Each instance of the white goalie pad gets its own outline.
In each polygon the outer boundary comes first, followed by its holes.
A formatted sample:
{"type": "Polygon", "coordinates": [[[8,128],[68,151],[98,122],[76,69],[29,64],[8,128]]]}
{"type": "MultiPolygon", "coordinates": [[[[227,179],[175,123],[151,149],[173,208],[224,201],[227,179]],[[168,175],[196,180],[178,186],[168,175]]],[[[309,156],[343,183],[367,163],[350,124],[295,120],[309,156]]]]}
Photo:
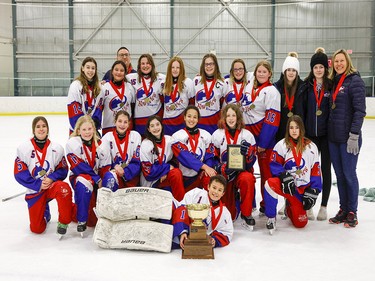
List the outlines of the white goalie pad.
{"type": "Polygon", "coordinates": [[[118,221],[136,219],[143,219],[148,220],[149,218],[170,220],[172,215],[172,205],[173,195],[168,191],[147,187],[133,187],[129,188],[120,189],[114,192],[107,188],[102,188],[98,190],[97,198],[96,211],[97,216],[109,219],[112,221],[118,221]]]}
{"type": "Polygon", "coordinates": [[[164,252],[167,253],[171,251],[173,231],[173,226],[171,225],[151,221],[141,220],[131,220],[114,222],[104,218],[99,218],[93,236],[93,242],[102,248],[121,249],[152,251],[164,252]]]}

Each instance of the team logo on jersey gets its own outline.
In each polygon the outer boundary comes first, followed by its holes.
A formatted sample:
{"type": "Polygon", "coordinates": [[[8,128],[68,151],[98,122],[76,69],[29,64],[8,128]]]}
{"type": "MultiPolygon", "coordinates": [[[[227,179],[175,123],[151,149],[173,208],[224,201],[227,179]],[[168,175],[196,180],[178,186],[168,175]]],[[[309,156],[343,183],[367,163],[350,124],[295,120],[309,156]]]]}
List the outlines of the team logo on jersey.
{"type": "MultiPolygon", "coordinates": [[[[297,170],[296,163],[293,157],[292,158],[286,159],[284,166],[286,171],[291,171],[291,173],[296,173],[297,170]]],[[[302,158],[300,163],[299,168],[302,172],[303,173],[299,175],[302,176],[308,168],[305,167],[306,163],[305,159],[302,158]]]]}
{"type": "Polygon", "coordinates": [[[127,110],[128,105],[127,104],[127,98],[128,97],[124,96],[124,100],[122,101],[115,97],[109,101],[109,107],[112,111],[116,111],[116,112],[122,109],[125,110],[127,110]]]}
{"type": "Polygon", "coordinates": [[[196,97],[196,102],[200,104],[206,104],[207,107],[207,103],[210,103],[214,96],[214,90],[212,90],[209,98],[207,100],[206,95],[206,94],[204,90],[201,90],[197,92],[196,97]]]}
{"type": "Polygon", "coordinates": [[[195,154],[192,150],[191,152],[194,156],[196,159],[201,159],[203,156],[203,152],[201,148],[200,147],[196,150],[195,154]]]}
{"type": "Polygon", "coordinates": [[[152,95],[154,91],[154,89],[153,88],[149,89],[149,93],[148,91],[147,95],[143,88],[139,88],[141,89],[138,89],[136,94],[137,100],[142,101],[144,101],[148,103],[149,102],[152,95]]]}
{"type": "Polygon", "coordinates": [[[122,158],[116,155],[114,158],[114,163],[122,165],[120,164],[125,163],[127,162],[129,157],[128,158],[128,154],[125,155],[126,159],[122,159],[122,158]]]}
{"type": "Polygon", "coordinates": [[[43,168],[40,166],[35,166],[31,173],[34,178],[41,178],[45,175],[46,175],[50,168],[50,164],[46,159],[43,164],[43,168]]]}
{"type": "MultiPolygon", "coordinates": [[[[230,91],[225,97],[225,102],[228,104],[237,104],[237,102],[235,94],[233,91],[230,91]]],[[[244,94],[241,94],[240,100],[240,104],[238,105],[241,105],[241,102],[244,97],[244,94]]]]}

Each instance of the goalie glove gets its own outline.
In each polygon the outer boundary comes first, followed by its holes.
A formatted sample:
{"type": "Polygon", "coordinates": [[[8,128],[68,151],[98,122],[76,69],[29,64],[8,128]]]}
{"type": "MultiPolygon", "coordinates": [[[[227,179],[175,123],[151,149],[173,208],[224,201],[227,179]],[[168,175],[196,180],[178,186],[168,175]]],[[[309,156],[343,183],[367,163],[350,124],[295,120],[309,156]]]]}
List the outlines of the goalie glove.
{"type": "Polygon", "coordinates": [[[281,182],[282,191],[285,195],[286,194],[294,195],[296,191],[296,186],[294,182],[294,178],[290,173],[285,171],[286,172],[282,172],[279,176],[279,178],[281,182]]]}
{"type": "Polygon", "coordinates": [[[302,199],[303,206],[304,210],[308,210],[312,208],[314,206],[318,196],[318,190],[309,187],[305,189],[302,199]]]}

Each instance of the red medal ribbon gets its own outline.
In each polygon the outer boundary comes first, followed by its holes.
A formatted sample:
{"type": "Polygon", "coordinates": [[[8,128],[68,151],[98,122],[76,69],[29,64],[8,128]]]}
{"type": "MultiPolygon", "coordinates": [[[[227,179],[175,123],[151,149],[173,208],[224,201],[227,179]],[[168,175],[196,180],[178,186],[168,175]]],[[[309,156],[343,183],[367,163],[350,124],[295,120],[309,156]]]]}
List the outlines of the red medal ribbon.
{"type": "Polygon", "coordinates": [[[239,102],[243,93],[244,87],[244,83],[239,83],[236,82],[233,86],[234,91],[237,103],[238,102],[239,102]],[[237,86],[240,84],[241,84],[241,86],[239,92],[238,91],[237,86]]]}
{"type": "Polygon", "coordinates": [[[219,201],[219,213],[217,217],[215,215],[215,209],[217,209],[213,207],[211,203],[211,216],[212,226],[212,230],[215,230],[217,226],[218,222],[219,222],[223,212],[223,205],[221,201],[219,201]]]}
{"type": "Polygon", "coordinates": [[[111,81],[110,80],[110,85],[111,85],[113,89],[116,93],[120,100],[122,101],[124,96],[125,90],[125,84],[126,83],[122,82],[121,88],[120,86],[121,92],[121,94],[118,89],[120,89],[111,81]]]}
{"type": "Polygon", "coordinates": [[[132,72],[133,68],[132,68],[131,64],[128,69],[127,74],[133,73],[132,72]]]}
{"type": "Polygon", "coordinates": [[[211,95],[212,90],[213,90],[215,83],[216,85],[216,80],[215,78],[212,82],[212,83],[209,89],[208,90],[207,84],[207,80],[204,84],[204,88],[206,96],[206,100],[208,101],[211,95]]]}
{"type": "Polygon", "coordinates": [[[200,131],[198,131],[198,133],[194,135],[192,135],[188,132],[186,128],[185,129],[186,133],[187,132],[189,139],[188,137],[189,143],[190,145],[193,153],[195,154],[198,143],[198,142],[200,135],[200,131]]]}
{"type": "Polygon", "coordinates": [[[39,162],[40,167],[43,169],[43,166],[46,156],[47,149],[50,143],[50,141],[48,138],[44,146],[42,152],[36,144],[34,139],[31,139],[32,144],[35,150],[35,153],[37,158],[39,162]],[[43,157],[40,157],[38,152],[41,152],[42,156],[43,157]]]}
{"type": "Polygon", "coordinates": [[[161,150],[161,154],[159,154],[158,159],[160,166],[163,162],[164,157],[165,145],[165,138],[164,136],[160,145],[158,144],[156,144],[158,148],[159,148],[163,149],[161,150]]]}
{"type": "Polygon", "coordinates": [[[171,99],[173,103],[175,102],[178,90],[178,85],[177,82],[174,86],[174,88],[171,94],[171,99]]]}
{"type": "Polygon", "coordinates": [[[258,96],[262,89],[268,86],[272,85],[269,81],[267,82],[262,84],[259,88],[255,89],[253,88],[255,87],[253,87],[251,95],[252,102],[253,104],[255,100],[258,96]]]}
{"type": "Polygon", "coordinates": [[[118,150],[123,161],[127,160],[126,159],[126,157],[129,141],[129,135],[130,135],[129,131],[126,131],[125,134],[125,138],[121,141],[118,136],[116,131],[113,133],[118,150]],[[124,144],[124,150],[121,149],[121,144],[124,144]]]}
{"type": "Polygon", "coordinates": [[[233,138],[232,137],[229,133],[227,129],[225,129],[225,133],[227,144],[230,144],[228,145],[232,144],[236,144],[237,142],[237,140],[239,136],[240,131],[238,130],[236,130],[234,138],[233,138]],[[233,139],[233,142],[233,143],[230,141],[233,139]]]}
{"type": "Polygon", "coordinates": [[[334,92],[332,96],[333,103],[335,103],[336,98],[341,87],[346,77],[346,74],[343,74],[340,79],[334,92]]]}
{"type": "Polygon", "coordinates": [[[89,91],[85,93],[86,95],[86,99],[88,103],[88,107],[91,107],[93,102],[93,97],[92,88],[93,87],[89,86],[88,85],[89,91]]]}
{"type": "Polygon", "coordinates": [[[284,87],[285,96],[285,100],[288,108],[291,113],[294,103],[295,96],[293,95],[290,99],[288,92],[286,91],[286,87],[284,87]]]}
{"type": "Polygon", "coordinates": [[[152,80],[148,89],[147,86],[145,79],[142,77],[142,83],[144,91],[147,97],[148,95],[150,90],[151,90],[153,83],[153,82],[152,80]]]}
{"type": "Polygon", "coordinates": [[[299,167],[301,163],[302,156],[302,152],[297,153],[296,149],[296,145],[293,139],[290,139],[290,143],[292,144],[292,150],[293,156],[295,160],[297,169],[299,169],[299,167]]]}
{"type": "Polygon", "coordinates": [[[321,105],[321,104],[324,94],[324,87],[322,84],[322,87],[320,91],[320,97],[318,92],[317,89],[317,83],[315,78],[314,80],[314,91],[316,102],[319,110],[321,105]]]}
{"type": "Polygon", "coordinates": [[[92,143],[91,148],[91,149],[87,146],[84,143],[83,145],[83,149],[90,166],[91,166],[93,169],[95,165],[96,151],[96,147],[95,143],[92,143]],[[90,154],[89,152],[91,152],[91,156],[90,154]]]}

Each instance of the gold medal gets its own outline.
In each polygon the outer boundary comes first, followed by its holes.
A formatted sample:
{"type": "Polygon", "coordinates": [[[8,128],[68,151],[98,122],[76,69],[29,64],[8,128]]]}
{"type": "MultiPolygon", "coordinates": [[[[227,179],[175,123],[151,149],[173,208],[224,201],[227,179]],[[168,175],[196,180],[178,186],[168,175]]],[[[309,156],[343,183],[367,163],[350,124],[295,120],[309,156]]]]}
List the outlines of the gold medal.
{"type": "Polygon", "coordinates": [[[336,104],[334,102],[331,107],[333,109],[337,108],[336,107],[336,104]]]}
{"type": "Polygon", "coordinates": [[[297,169],[296,172],[296,173],[298,176],[302,173],[301,169],[297,169]]]}
{"type": "Polygon", "coordinates": [[[322,112],[319,108],[316,112],[316,115],[319,116],[323,113],[322,112]]]}
{"type": "Polygon", "coordinates": [[[207,107],[211,106],[210,105],[210,102],[206,102],[205,105],[207,107]]]}
{"type": "Polygon", "coordinates": [[[87,114],[91,114],[92,110],[90,107],[87,112],[87,114]]]}
{"type": "Polygon", "coordinates": [[[287,115],[287,117],[292,117],[294,115],[293,112],[289,111],[287,115]]]}
{"type": "Polygon", "coordinates": [[[37,174],[41,177],[43,177],[46,173],[46,171],[44,170],[42,170],[37,174]]]}
{"type": "Polygon", "coordinates": [[[124,103],[122,101],[120,104],[121,109],[124,105],[124,103]]]}
{"type": "Polygon", "coordinates": [[[250,106],[250,108],[251,110],[255,108],[255,105],[252,103],[250,106]]]}
{"type": "Polygon", "coordinates": [[[123,168],[127,167],[127,164],[126,163],[122,163],[121,166],[123,168]]]}

